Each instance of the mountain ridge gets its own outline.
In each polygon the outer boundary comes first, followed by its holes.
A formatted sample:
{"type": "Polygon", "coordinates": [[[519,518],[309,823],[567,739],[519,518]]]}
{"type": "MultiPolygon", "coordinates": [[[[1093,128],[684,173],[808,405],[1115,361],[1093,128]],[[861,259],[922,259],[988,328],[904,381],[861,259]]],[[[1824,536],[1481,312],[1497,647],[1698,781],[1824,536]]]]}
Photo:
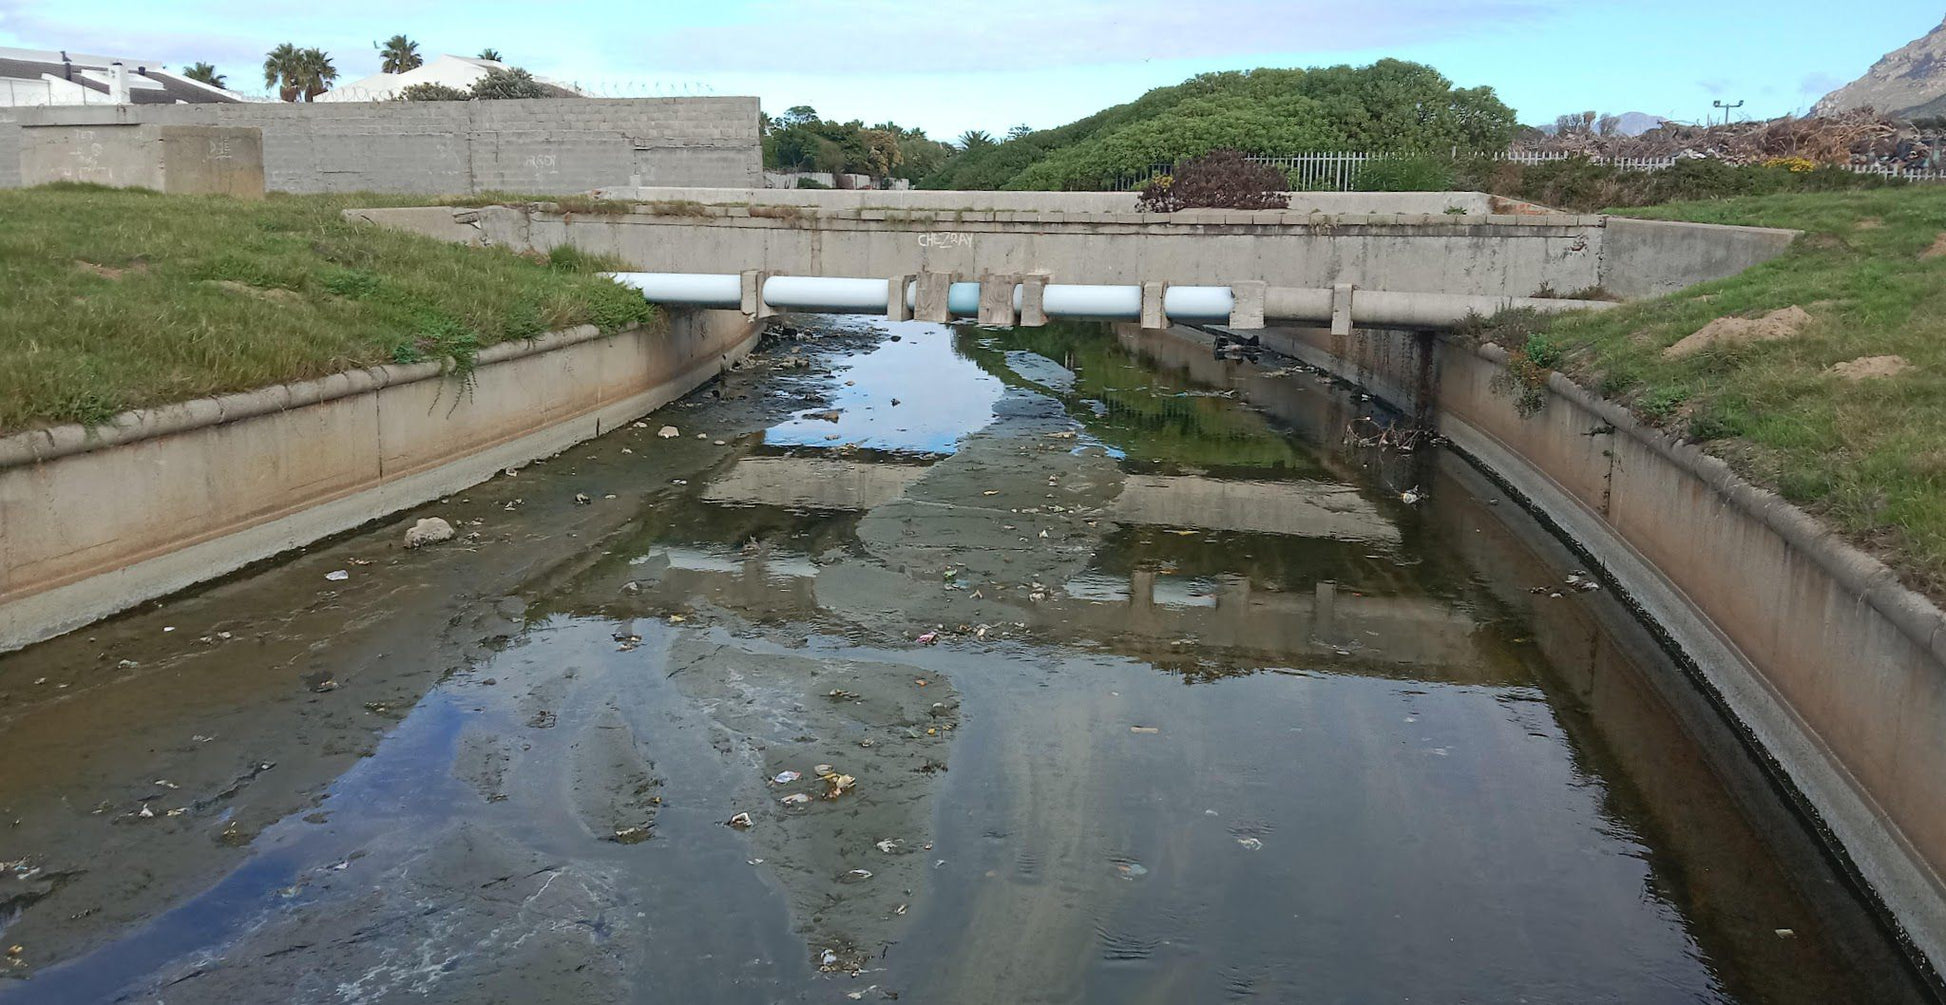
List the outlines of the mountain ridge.
{"type": "Polygon", "coordinates": [[[1941,24],[1919,38],[1885,55],[1859,78],[1827,94],[1813,106],[1812,114],[1822,116],[1868,107],[1885,116],[1931,115],[1946,112],[1946,42],[1946,19],[1941,24]]]}

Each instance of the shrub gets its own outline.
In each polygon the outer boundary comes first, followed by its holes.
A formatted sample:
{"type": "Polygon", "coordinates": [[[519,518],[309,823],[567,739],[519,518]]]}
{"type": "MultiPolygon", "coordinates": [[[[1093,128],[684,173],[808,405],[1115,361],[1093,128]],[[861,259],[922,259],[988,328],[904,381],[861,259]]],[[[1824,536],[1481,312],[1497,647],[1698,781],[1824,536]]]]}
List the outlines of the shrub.
{"type": "Polygon", "coordinates": [[[412,101],[460,101],[469,100],[471,96],[468,92],[445,84],[434,82],[427,82],[409,86],[401,90],[397,96],[397,100],[412,101]]]}
{"type": "Polygon", "coordinates": [[[806,190],[824,190],[829,189],[833,186],[828,185],[816,178],[807,176],[799,176],[795,182],[795,188],[806,190]]]}
{"type": "Polygon", "coordinates": [[[1372,192],[1423,192],[1448,191],[1454,187],[1455,171],[1452,159],[1422,155],[1404,155],[1372,158],[1361,165],[1355,179],[1356,190],[1372,192]]]}
{"type": "Polygon", "coordinates": [[[545,88],[527,71],[518,67],[507,69],[491,69],[471,86],[471,97],[482,100],[542,98],[546,96],[545,88]]]}
{"type": "Polygon", "coordinates": [[[1219,208],[1251,210],[1288,208],[1289,200],[1282,190],[1288,182],[1283,173],[1274,168],[1249,162],[1237,150],[1217,150],[1179,165],[1174,174],[1157,178],[1144,187],[1138,200],[1138,209],[1147,212],[1171,212],[1192,208],[1219,208]]]}

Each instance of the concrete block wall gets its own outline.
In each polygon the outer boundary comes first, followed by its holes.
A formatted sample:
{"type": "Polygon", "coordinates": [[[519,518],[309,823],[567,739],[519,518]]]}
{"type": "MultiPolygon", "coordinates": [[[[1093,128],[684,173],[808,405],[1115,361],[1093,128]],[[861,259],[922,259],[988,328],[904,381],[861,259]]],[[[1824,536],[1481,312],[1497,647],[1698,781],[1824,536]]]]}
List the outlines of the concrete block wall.
{"type": "Polygon", "coordinates": [[[761,186],[762,180],[757,98],[751,97],[608,99],[567,98],[508,101],[422,102],[267,103],[0,108],[0,187],[20,186],[19,147],[22,124],[175,124],[255,127],[262,130],[267,188],[287,192],[369,191],[423,193],[468,193],[493,190],[546,194],[576,193],[606,185],[761,186]]]}
{"type": "Polygon", "coordinates": [[[260,130],[256,128],[143,124],[139,125],[40,125],[20,127],[19,169],[23,184],[34,185],[63,181],[92,183],[115,187],[137,187],[178,194],[221,194],[260,199],[265,194],[260,130]]]}

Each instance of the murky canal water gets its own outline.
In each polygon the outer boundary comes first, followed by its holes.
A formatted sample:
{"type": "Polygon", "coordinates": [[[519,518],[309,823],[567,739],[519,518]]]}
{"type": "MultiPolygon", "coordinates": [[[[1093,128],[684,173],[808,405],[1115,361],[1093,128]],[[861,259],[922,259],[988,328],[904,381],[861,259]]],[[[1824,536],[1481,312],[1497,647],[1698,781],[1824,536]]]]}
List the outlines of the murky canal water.
{"type": "Polygon", "coordinates": [[[888,1000],[927,1002],[1812,1002],[1921,1000],[1922,989],[1726,725],[1605,588],[1584,589],[1576,560],[1467,465],[1436,450],[1369,446],[1390,420],[1367,402],[1281,360],[1220,360],[1190,337],[1122,338],[1093,325],[1012,332],[844,321],[772,341],[753,365],[640,423],[386,524],[0,661],[0,942],[17,945],[4,1002],[730,1002],[888,1000]],[[425,514],[453,520],[461,539],[417,552],[399,547],[401,528],[425,514]]]}

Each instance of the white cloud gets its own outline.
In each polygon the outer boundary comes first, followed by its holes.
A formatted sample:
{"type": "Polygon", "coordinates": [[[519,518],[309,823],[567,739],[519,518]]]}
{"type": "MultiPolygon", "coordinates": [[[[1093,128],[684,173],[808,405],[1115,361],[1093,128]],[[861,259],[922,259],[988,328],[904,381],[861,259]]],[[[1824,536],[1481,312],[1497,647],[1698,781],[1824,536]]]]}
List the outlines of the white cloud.
{"type": "Polygon", "coordinates": [[[1397,46],[1498,29],[1538,19],[1558,7],[1559,0],[1393,0],[1355,5],[1321,0],[1224,0],[1163,4],[1125,0],[937,0],[929,4],[898,0],[758,0],[728,13],[724,21],[707,25],[610,30],[608,50],[677,70],[763,70],[812,68],[828,75],[959,72],[1338,51],[1397,46]]]}
{"type": "Polygon", "coordinates": [[[1820,97],[1844,85],[1847,81],[1832,74],[1821,72],[1811,72],[1802,78],[1799,85],[1799,95],[1820,97]]]}

